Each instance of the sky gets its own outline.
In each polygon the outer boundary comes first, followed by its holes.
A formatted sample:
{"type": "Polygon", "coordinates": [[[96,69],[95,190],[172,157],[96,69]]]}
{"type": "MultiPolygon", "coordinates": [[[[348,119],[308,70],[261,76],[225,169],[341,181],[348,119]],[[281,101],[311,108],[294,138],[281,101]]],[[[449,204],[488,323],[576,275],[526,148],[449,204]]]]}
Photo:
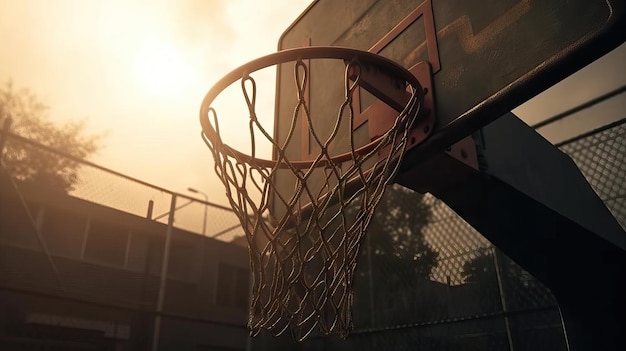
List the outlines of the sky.
{"type": "MultiPolygon", "coordinates": [[[[213,84],[227,72],[254,58],[274,52],[281,34],[309,4],[311,0],[268,1],[248,0],[53,0],[0,0],[0,40],[2,47],[0,58],[0,82],[12,81],[16,87],[29,89],[50,107],[50,118],[59,123],[71,120],[86,119],[88,133],[105,133],[101,150],[89,160],[103,166],[156,185],[184,193],[189,186],[206,192],[212,201],[224,203],[223,191],[213,175],[212,160],[209,152],[199,136],[198,110],[203,96],[213,84]]],[[[621,68],[626,60],[626,46],[623,45],[607,58],[515,110],[527,123],[534,123],[624,84],[626,80],[625,70],[621,68]]],[[[622,101],[615,109],[626,111],[622,101]]]]}
{"type": "Polygon", "coordinates": [[[274,52],[280,35],[309,4],[311,0],[267,1],[262,7],[259,1],[243,0],[132,0],[101,1],[97,0],[0,0],[0,40],[2,47],[0,58],[0,82],[13,81],[15,87],[29,89],[50,108],[50,118],[59,124],[71,120],[86,120],[88,133],[105,133],[101,150],[90,159],[97,164],[174,191],[183,192],[190,186],[210,194],[223,193],[210,179],[213,171],[210,152],[201,140],[198,113],[201,100],[212,85],[227,72],[254,58],[274,52]]]}

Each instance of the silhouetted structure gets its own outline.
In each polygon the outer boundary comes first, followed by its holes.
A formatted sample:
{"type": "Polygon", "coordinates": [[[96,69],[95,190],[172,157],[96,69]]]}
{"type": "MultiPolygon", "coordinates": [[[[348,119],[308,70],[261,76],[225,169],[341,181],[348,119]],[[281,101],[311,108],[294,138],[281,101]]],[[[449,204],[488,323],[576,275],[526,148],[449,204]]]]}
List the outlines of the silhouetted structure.
{"type": "MultiPolygon", "coordinates": [[[[0,338],[0,349],[93,350],[145,350],[151,347],[159,290],[159,277],[163,260],[167,225],[72,197],[60,191],[12,182],[3,174],[0,183],[0,338]],[[38,239],[39,232],[46,249],[38,239]]],[[[245,323],[247,310],[248,258],[246,248],[173,228],[169,258],[159,341],[160,349],[194,350],[203,349],[245,350],[247,333],[245,323]]]]}

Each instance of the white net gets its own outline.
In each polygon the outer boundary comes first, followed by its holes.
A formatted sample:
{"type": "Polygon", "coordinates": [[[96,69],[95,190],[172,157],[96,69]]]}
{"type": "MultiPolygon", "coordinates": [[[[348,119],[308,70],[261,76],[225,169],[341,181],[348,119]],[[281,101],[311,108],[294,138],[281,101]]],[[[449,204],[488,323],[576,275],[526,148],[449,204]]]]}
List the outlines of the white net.
{"type": "Polygon", "coordinates": [[[411,96],[404,110],[398,114],[390,129],[376,140],[361,148],[354,146],[354,110],[352,98],[358,88],[360,65],[357,60],[347,64],[345,76],[345,97],[337,110],[337,119],[330,133],[321,138],[314,129],[305,93],[308,71],[307,63],[296,59],[294,70],[298,100],[292,115],[292,127],[300,123],[308,123],[312,140],[319,152],[314,159],[306,161],[292,158],[285,150],[292,136],[279,143],[257,120],[255,110],[256,82],[248,75],[242,76],[242,88],[250,114],[249,132],[253,141],[252,157],[241,153],[224,144],[220,138],[217,112],[209,107],[206,117],[213,130],[203,132],[203,136],[214,157],[216,173],[224,185],[232,207],[237,214],[246,234],[250,250],[252,277],[249,320],[248,325],[254,336],[263,328],[277,336],[289,329],[297,340],[301,340],[316,330],[324,334],[338,334],[345,337],[352,328],[353,278],[360,246],[376,207],[397,171],[406,148],[411,126],[415,120],[421,107],[421,87],[410,87],[411,96]],[[260,160],[254,157],[254,144],[262,141],[272,143],[277,158],[271,162],[260,160]],[[350,151],[338,156],[331,156],[330,149],[336,136],[350,134],[350,151]],[[286,173],[293,187],[279,186],[276,181],[285,182],[286,173]]]}

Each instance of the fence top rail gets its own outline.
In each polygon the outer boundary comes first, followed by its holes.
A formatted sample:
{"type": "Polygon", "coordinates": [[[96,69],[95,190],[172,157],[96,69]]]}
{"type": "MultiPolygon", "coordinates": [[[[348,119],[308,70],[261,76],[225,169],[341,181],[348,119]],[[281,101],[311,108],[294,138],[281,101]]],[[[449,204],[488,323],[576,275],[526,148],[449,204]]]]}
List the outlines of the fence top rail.
{"type": "Polygon", "coordinates": [[[225,210],[231,212],[232,208],[207,201],[188,195],[172,191],[167,189],[118,172],[97,164],[86,160],[58,150],[34,140],[24,137],[14,133],[9,130],[5,130],[0,125],[0,129],[7,138],[8,139],[13,139],[18,141],[55,154],[81,164],[83,164],[111,174],[156,190],[185,199],[192,200],[198,203],[215,208],[225,210]]]}

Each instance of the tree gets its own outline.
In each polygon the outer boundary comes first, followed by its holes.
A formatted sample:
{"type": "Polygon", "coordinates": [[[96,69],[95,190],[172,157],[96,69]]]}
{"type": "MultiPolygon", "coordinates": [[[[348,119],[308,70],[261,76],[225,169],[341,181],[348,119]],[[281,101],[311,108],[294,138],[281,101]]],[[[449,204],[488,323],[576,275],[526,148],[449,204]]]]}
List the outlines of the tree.
{"type": "Polygon", "coordinates": [[[481,248],[475,252],[476,256],[472,259],[465,262],[462,270],[461,275],[466,284],[471,284],[477,292],[477,307],[481,310],[477,313],[494,313],[502,310],[500,294],[496,272],[495,262],[492,248],[481,248]]]}
{"type": "Polygon", "coordinates": [[[494,280],[496,279],[493,252],[493,248],[481,248],[476,251],[476,257],[464,263],[461,275],[465,282],[482,282],[494,280]]]}
{"type": "Polygon", "coordinates": [[[369,235],[369,248],[373,263],[381,263],[393,267],[392,272],[385,272],[386,279],[394,278],[400,282],[420,278],[429,278],[432,271],[437,265],[438,254],[425,240],[422,230],[428,223],[430,218],[430,206],[423,201],[423,195],[400,186],[396,185],[390,187],[381,201],[370,224],[369,235]]]}
{"type": "Polygon", "coordinates": [[[483,248],[476,252],[477,256],[463,265],[462,275],[466,284],[474,284],[480,287],[479,304],[483,313],[500,311],[502,307],[499,293],[505,294],[507,303],[509,309],[532,308],[551,306],[556,303],[550,290],[538,281],[509,258],[500,253],[498,257],[499,272],[503,291],[501,293],[498,284],[498,277],[496,273],[496,266],[494,256],[496,252],[494,248],[483,248]]]}
{"type": "Polygon", "coordinates": [[[102,135],[86,135],[84,121],[71,121],[60,126],[54,124],[48,116],[49,108],[38,100],[36,96],[27,89],[16,90],[10,80],[0,88],[0,122],[4,126],[4,121],[8,118],[12,119],[11,132],[25,138],[41,144],[49,148],[47,149],[14,139],[9,140],[2,151],[2,168],[15,179],[28,183],[33,183],[43,186],[67,192],[73,190],[77,180],[78,163],[63,154],[70,155],[77,158],[84,159],[96,152],[99,148],[102,135]]]}
{"type": "Polygon", "coordinates": [[[433,269],[438,265],[438,254],[424,238],[423,228],[430,222],[430,205],[423,201],[423,195],[398,185],[389,187],[380,203],[370,224],[367,236],[362,245],[355,281],[355,304],[360,311],[354,311],[361,324],[378,323],[407,323],[415,318],[415,310],[421,308],[420,304],[429,302],[417,297],[419,291],[429,279],[433,269]],[[385,322],[382,311],[390,302],[402,307],[388,313],[390,320],[385,322]]]}

